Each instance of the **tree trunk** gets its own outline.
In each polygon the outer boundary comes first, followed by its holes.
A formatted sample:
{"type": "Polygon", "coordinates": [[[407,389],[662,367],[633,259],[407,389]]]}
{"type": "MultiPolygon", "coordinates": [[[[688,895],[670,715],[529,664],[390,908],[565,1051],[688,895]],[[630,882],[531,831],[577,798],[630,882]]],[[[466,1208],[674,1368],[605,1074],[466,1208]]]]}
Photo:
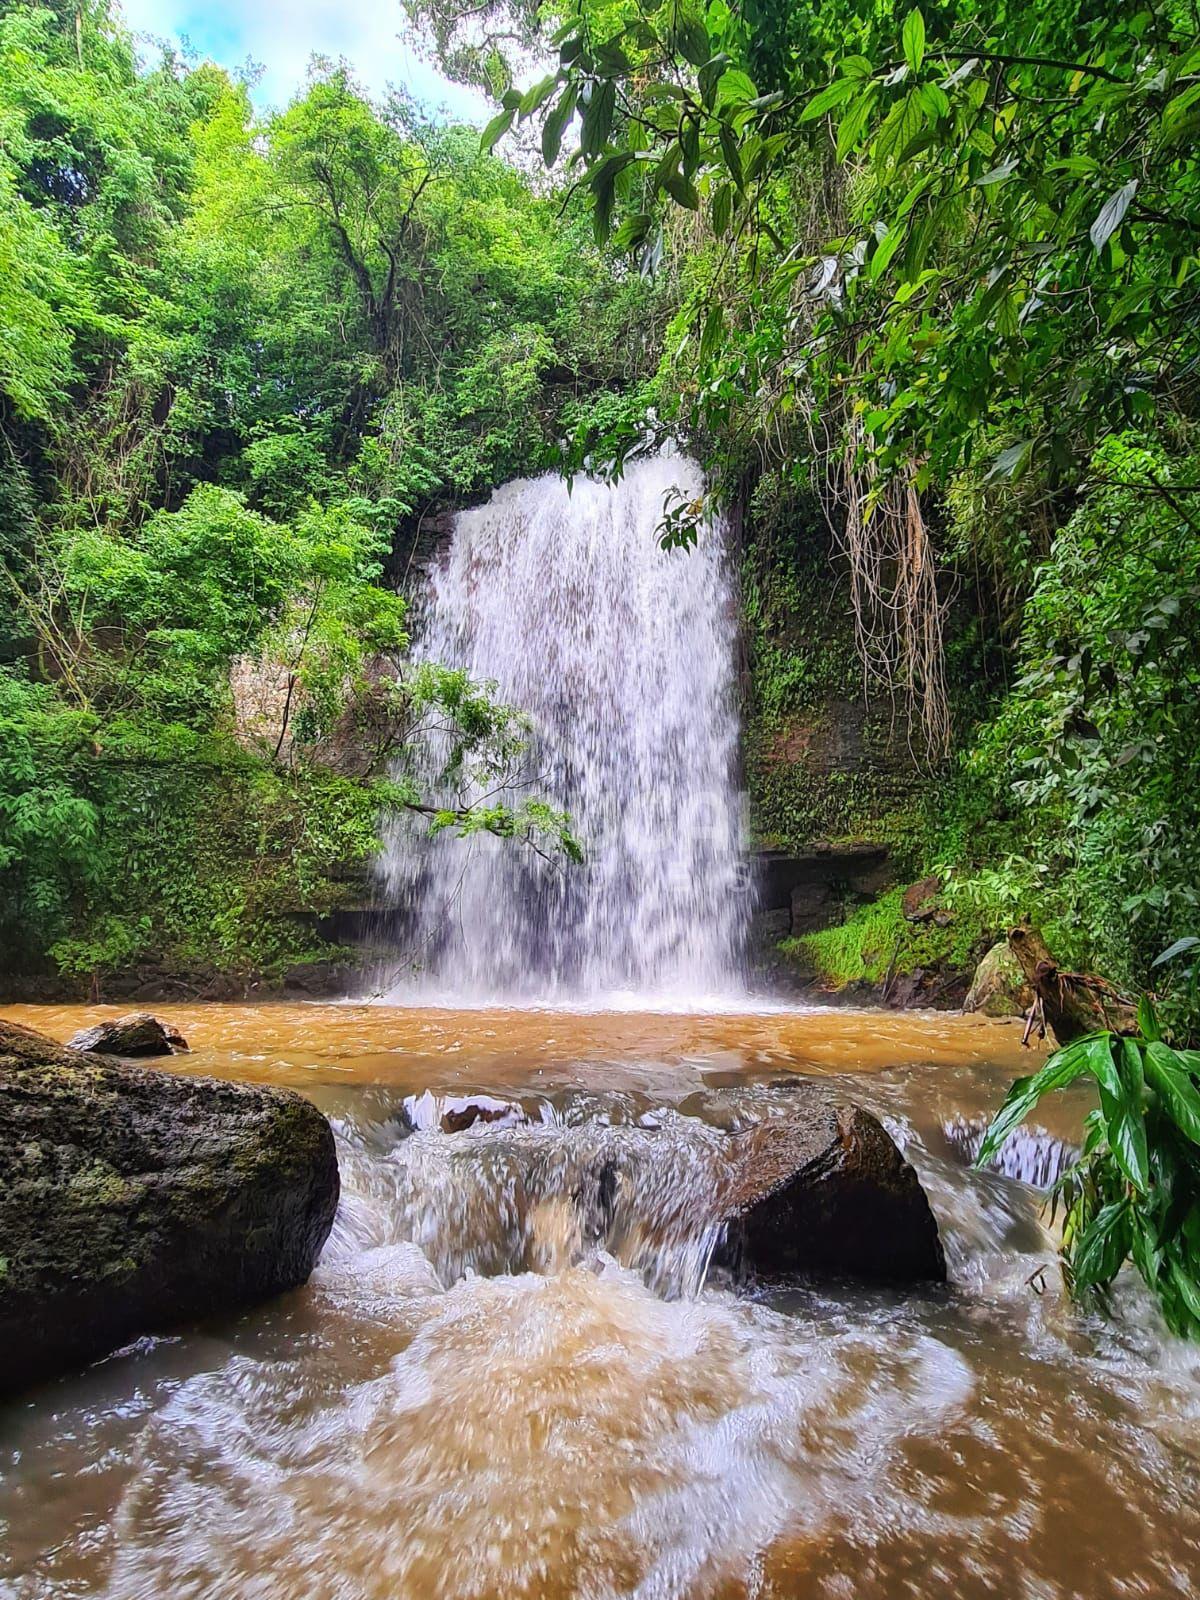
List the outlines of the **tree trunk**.
{"type": "Polygon", "coordinates": [[[1008,942],[1028,982],[1042,1004],[1045,1020],[1059,1045],[1063,1046],[1088,1033],[1103,1031],[1132,1035],[1138,1032],[1136,1002],[1121,993],[1108,981],[1094,974],[1062,972],[1048,949],[1040,930],[1018,926],[1010,931],[1008,942]]]}

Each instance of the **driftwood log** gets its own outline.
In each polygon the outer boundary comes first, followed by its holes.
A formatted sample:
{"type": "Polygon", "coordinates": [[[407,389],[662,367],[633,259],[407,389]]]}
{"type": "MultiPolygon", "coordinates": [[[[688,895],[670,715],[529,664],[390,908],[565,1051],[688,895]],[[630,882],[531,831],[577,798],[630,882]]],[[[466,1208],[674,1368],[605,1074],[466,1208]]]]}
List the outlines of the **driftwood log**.
{"type": "Polygon", "coordinates": [[[1008,937],[1009,945],[1035,995],[1035,1007],[1061,1047],[1086,1034],[1105,1030],[1126,1036],[1138,1033],[1136,1002],[1102,977],[1092,974],[1061,971],[1039,930],[1021,926],[1011,930],[1008,937]]]}

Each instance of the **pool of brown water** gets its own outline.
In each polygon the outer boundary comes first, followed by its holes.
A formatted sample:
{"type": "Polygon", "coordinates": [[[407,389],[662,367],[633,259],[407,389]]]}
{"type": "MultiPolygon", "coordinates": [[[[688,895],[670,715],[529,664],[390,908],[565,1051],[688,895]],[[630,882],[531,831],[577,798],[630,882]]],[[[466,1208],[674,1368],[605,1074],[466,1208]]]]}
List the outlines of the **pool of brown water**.
{"type": "MultiPolygon", "coordinates": [[[[958,1597],[1192,1596],[1200,1586],[1200,1355],[1165,1334],[1138,1284],[1121,1281],[1109,1319],[1083,1314],[1064,1300],[1036,1191],[1011,1177],[969,1170],[953,1132],[995,1109],[1014,1073],[1030,1070],[1018,1027],[950,1016],[802,1010],[713,1015],[211,1005],[160,1008],[193,1042],[171,1068],[297,1086],[335,1120],[344,1196],[334,1231],[309,1286],[270,1305],[139,1344],[0,1410],[0,1596],[7,1600],[101,1596],[114,1600],[589,1600],[820,1596],[829,1600],[958,1597]],[[705,1089],[719,1091],[743,1118],[776,1114],[797,1074],[831,1076],[881,1116],[919,1172],[939,1221],[952,1279],[946,1290],[909,1294],[825,1284],[755,1292],[704,1276],[703,1241],[687,1236],[687,1187],[704,1173],[669,1161],[635,1195],[658,1254],[586,1244],[573,1217],[568,1161],[561,1196],[531,1206],[491,1152],[492,1124],[442,1133],[441,1111],[475,1092],[501,1097],[559,1140],[600,1125],[654,1126],[670,1151],[705,1089]]],[[[116,1008],[22,1008],[3,1013],[62,1038],[116,1008]]],[[[1087,1101],[1072,1096],[1052,1110],[1045,1143],[1074,1137],[1087,1101]]]]}

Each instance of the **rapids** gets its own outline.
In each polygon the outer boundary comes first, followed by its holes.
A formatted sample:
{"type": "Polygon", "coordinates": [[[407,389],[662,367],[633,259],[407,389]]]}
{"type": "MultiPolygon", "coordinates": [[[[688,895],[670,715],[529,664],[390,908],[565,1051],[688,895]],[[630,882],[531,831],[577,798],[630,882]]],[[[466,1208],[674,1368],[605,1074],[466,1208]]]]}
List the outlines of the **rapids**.
{"type": "MultiPolygon", "coordinates": [[[[335,1119],[344,1193],[335,1229],[309,1286],[267,1307],[138,1344],[0,1411],[0,1596],[12,1600],[583,1600],[778,1597],[879,1600],[947,1594],[1056,1600],[1193,1595],[1200,1577],[1200,1355],[1167,1337],[1136,1284],[1121,1282],[1111,1321],[1081,1314],[1065,1301],[1034,1189],[1003,1173],[967,1168],[962,1140],[1027,1060],[1014,1027],[955,1017],[800,1011],[717,1016],[415,1011],[353,1006],[164,1007],[195,1047],[171,1067],[298,1085],[335,1119]],[[952,1281],[946,1290],[910,1294],[826,1284],[766,1293],[707,1276],[701,1188],[714,1099],[734,1117],[768,1116],[797,1072],[833,1074],[882,1117],[918,1169],[940,1223],[952,1281]],[[602,1238],[590,1233],[572,1178],[572,1140],[636,1139],[652,1121],[670,1156],[633,1184],[602,1238]],[[497,1152],[512,1131],[508,1105],[566,1155],[534,1193],[523,1193],[497,1152]],[[441,1119],[485,1092],[496,1120],[442,1133],[441,1119]]],[[[1010,1163],[1018,1171],[1074,1139],[1088,1100],[1074,1091],[1010,1163]]],[[[16,1007],[5,1014],[64,1037],[104,1011],[16,1007]]]]}

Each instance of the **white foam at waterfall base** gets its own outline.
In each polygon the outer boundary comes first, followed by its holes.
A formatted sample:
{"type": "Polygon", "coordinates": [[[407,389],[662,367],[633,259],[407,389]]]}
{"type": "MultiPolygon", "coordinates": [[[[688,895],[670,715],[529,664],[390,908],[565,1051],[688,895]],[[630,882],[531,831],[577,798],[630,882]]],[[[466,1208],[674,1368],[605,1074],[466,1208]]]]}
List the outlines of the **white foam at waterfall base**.
{"type": "Polygon", "coordinates": [[[667,498],[676,490],[694,500],[704,489],[698,466],[679,455],[662,455],[634,463],[616,485],[552,475],[510,483],[479,508],[458,514],[448,547],[429,575],[418,655],[496,684],[499,698],[529,714],[534,732],[529,764],[539,793],[567,812],[585,850],[585,865],[545,861],[523,846],[486,835],[429,838],[416,823],[398,822],[387,839],[382,869],[389,901],[416,909],[387,999],[435,997],[471,1002],[700,1005],[728,1002],[743,993],[741,957],[748,899],[736,774],[738,730],[733,691],[735,612],[721,520],[702,529],[694,549],[663,551],[657,533],[667,498]]]}

